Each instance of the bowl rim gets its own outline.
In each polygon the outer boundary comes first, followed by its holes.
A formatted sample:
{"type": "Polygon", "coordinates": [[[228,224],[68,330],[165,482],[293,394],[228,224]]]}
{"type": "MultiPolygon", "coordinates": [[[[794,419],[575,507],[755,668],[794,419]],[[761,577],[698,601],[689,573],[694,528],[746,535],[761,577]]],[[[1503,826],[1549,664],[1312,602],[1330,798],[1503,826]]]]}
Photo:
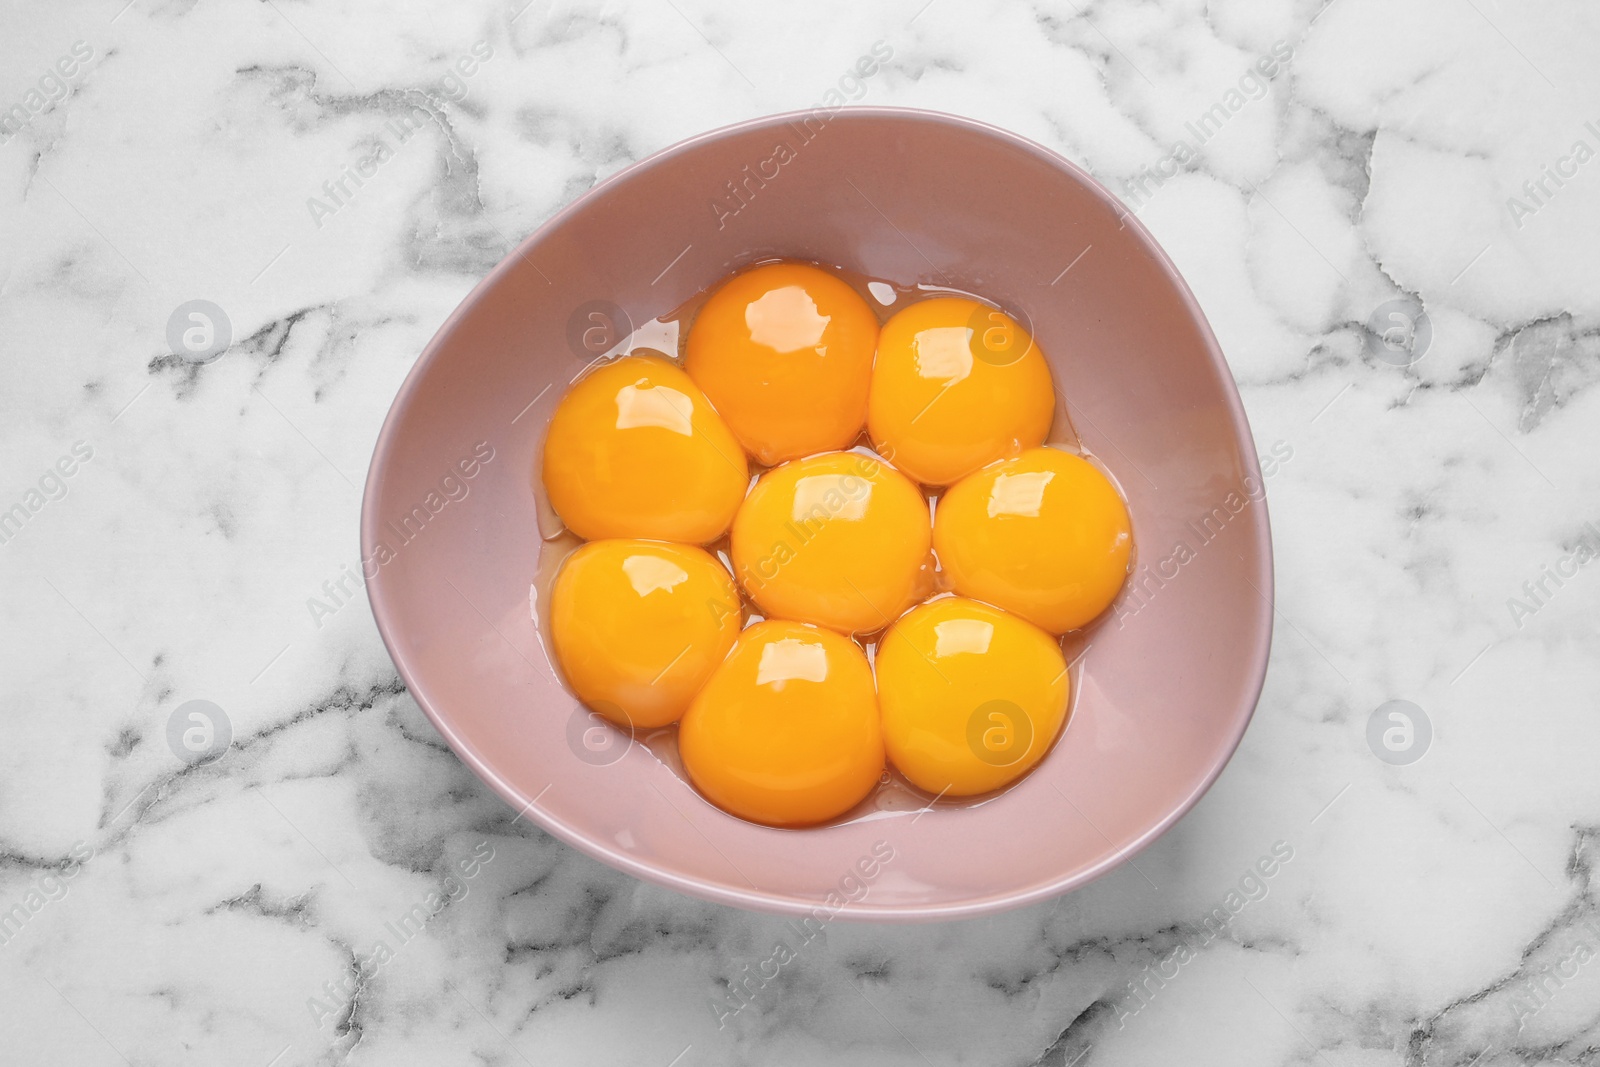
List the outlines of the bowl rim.
{"type": "MultiPolygon", "coordinates": [[[[647,172],[711,142],[824,114],[829,122],[867,118],[951,127],[998,140],[1071,178],[1111,209],[1153,258],[1177,292],[1201,336],[1206,353],[1221,381],[1234,437],[1248,474],[1262,483],[1254,439],[1235,380],[1208,321],[1183,276],[1155,238],[1123,202],[1077,164],[1031,139],[981,120],[928,109],[878,105],[846,105],[836,109],[810,108],[764,115],[698,133],[659,150],[602,179],[540,224],[473,287],[444,321],[416,359],[395,396],[378,435],[363,488],[358,548],[374,539],[379,523],[377,499],[399,428],[405,420],[425,372],[482,297],[539,244],[610,187],[647,172]]],[[[1142,852],[1198,804],[1233,757],[1256,711],[1265,682],[1272,640],[1275,590],[1273,552],[1267,498],[1263,493],[1250,523],[1264,546],[1254,577],[1258,599],[1259,635],[1247,658],[1250,699],[1242,702],[1224,751],[1187,796],[1134,840],[1090,866],[1046,882],[953,903],[936,905],[849,903],[832,914],[832,920],[903,923],[956,920],[992,914],[1053,898],[1092,882],[1142,852]]],[[[815,911],[820,902],[777,891],[735,887],[666,870],[611,847],[552,816],[489,767],[426,694],[406,656],[397,652],[397,619],[380,574],[366,582],[369,603],[381,639],[408,692],[459,759],[514,808],[561,841],[629,875],[704,900],[760,913],[802,915],[815,911]]]]}

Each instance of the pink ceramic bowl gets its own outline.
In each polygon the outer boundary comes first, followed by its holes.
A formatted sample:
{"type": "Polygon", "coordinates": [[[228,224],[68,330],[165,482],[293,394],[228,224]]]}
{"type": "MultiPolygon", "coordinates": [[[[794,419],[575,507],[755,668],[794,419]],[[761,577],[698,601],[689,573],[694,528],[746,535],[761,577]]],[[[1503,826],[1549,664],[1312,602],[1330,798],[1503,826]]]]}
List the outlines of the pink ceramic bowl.
{"type": "Polygon", "coordinates": [[[564,841],[632,875],[724,904],[814,917],[898,921],[945,919],[996,912],[1081,886],[1148,845],[1196,802],[1232,755],[1262,690],[1271,630],[1272,562],[1261,476],[1245,417],[1225,362],[1192,294],[1154,240],[1117,200],[1071,163],[1015,135],[971,120],[920,111],[870,107],[764,118],[692,138],[608,178],[541,227],[475,289],[435,336],[400,391],[378,441],[364,496],[361,537],[376,623],[411,693],[457,754],[518,811],[564,841]],[[541,547],[532,488],[536,450],[553,407],[596,340],[669,311],[739,266],[776,255],[812,260],[895,282],[947,286],[981,294],[1030,318],[1085,446],[1111,470],[1129,497],[1140,565],[1074,672],[1075,708],[1065,732],[1040,766],[1013,788],[982,804],[888,809],[823,829],[776,830],[741,821],[713,807],[650,750],[595,725],[558,682],[529,607],[541,547]]]}

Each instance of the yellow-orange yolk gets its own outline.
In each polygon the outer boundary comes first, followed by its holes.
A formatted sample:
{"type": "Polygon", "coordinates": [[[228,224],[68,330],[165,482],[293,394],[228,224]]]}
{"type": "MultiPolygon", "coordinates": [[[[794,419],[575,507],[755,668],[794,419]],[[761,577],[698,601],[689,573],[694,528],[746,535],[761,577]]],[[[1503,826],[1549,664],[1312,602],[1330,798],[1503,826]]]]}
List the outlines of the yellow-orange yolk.
{"type": "Polygon", "coordinates": [[[702,305],[688,333],[684,366],[751,455],[768,466],[817,452],[847,448],[854,443],[864,426],[878,322],[868,304],[848,284],[816,267],[800,263],[773,263],[734,276],[702,305]]]}
{"type": "Polygon", "coordinates": [[[747,461],[735,438],[692,380],[676,365],[654,356],[631,356],[601,365],[576,383],[561,401],[552,418],[544,447],[543,480],[549,501],[569,529],[586,540],[627,537],[706,543],[724,534],[749,485],[747,461]]]}
{"type": "Polygon", "coordinates": [[[1034,625],[988,605],[958,597],[946,597],[918,607],[897,622],[880,643],[876,659],[885,744],[890,762],[920,789],[947,796],[970,796],[998,789],[1030,770],[1051,746],[1065,719],[1069,692],[1068,668],[1057,641],[1034,625]]]}
{"type": "Polygon", "coordinates": [[[951,487],[938,501],[934,531],[935,550],[954,591],[1007,609],[1056,634],[1082,628],[1109,607],[1126,581],[1132,544],[1130,521],[1125,503],[1110,480],[1086,459],[1052,448],[1036,448],[983,469],[951,487]]]}
{"type": "Polygon", "coordinates": [[[732,578],[722,563],[700,548],[652,541],[604,540],[582,545],[563,562],[551,594],[550,621],[555,656],[574,693],[590,708],[622,727],[651,728],[675,722],[734,645],[743,618],[732,578]]]}
{"type": "Polygon", "coordinates": [[[1049,433],[1055,406],[1052,377],[1042,352],[1024,329],[1006,314],[968,298],[938,297],[913,304],[893,316],[881,329],[867,410],[869,434],[878,451],[920,483],[943,487],[998,459],[1041,444],[1049,433]]]}
{"type": "Polygon", "coordinates": [[[851,809],[873,789],[883,771],[884,749],[872,673],[862,649],[837,633],[794,622],[763,621],[748,628],[685,713],[679,728],[679,750],[692,783],[712,802],[739,817],[774,826],[800,826],[826,821],[851,809]]]}
{"type": "Polygon", "coordinates": [[[730,543],[734,569],[741,584],[768,616],[814,623],[846,633],[872,632],[885,627],[916,600],[927,584],[931,534],[927,502],[912,483],[879,458],[855,452],[835,452],[793,461],[770,471],[758,480],[734,521],[730,543]]]}

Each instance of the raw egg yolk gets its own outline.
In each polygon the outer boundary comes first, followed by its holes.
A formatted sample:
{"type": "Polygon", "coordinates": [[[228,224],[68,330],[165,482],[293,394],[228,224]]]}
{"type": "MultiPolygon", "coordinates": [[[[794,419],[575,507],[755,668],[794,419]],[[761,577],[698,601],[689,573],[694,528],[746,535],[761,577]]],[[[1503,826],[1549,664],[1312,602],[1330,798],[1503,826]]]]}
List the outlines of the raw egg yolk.
{"type": "Polygon", "coordinates": [[[1102,613],[1117,595],[1127,578],[1132,542],[1128,509],[1115,487],[1101,471],[1081,457],[1051,448],[1036,448],[977,472],[948,489],[937,504],[933,541],[942,567],[954,591],[1007,609],[1056,634],[1080,628],[1102,613]]]}
{"type": "Polygon", "coordinates": [[[685,367],[749,453],[766,466],[814,453],[847,448],[855,442],[864,425],[878,321],[867,303],[845,282],[815,267],[798,263],[773,263],[736,275],[702,305],[687,336],[685,367]]]}
{"type": "Polygon", "coordinates": [[[1057,641],[1034,625],[988,605],[958,597],[947,597],[919,606],[896,623],[879,646],[876,659],[885,740],[889,761],[920,789],[948,796],[970,796],[998,789],[1030,770],[1051,746],[1065,719],[1069,692],[1068,668],[1057,641]]]}
{"type": "Polygon", "coordinates": [[[758,480],[734,521],[730,549],[738,581],[768,616],[814,623],[849,634],[881,630],[915,601],[931,581],[929,553],[931,534],[927,502],[915,485],[879,458],[855,452],[833,452],[794,461],[769,471],[758,480]]]}
{"type": "Polygon", "coordinates": [[[929,486],[946,486],[991,462],[1044,442],[1056,409],[1051,375],[1043,354],[1021,325],[998,310],[966,298],[940,297],[915,303],[893,316],[881,330],[869,398],[868,429],[877,450],[910,476],[929,486]]]}
{"type": "Polygon", "coordinates": [[[743,619],[732,577],[719,561],[700,548],[640,540],[603,540],[582,545],[562,563],[551,594],[550,623],[555,656],[573,691],[590,708],[623,728],[653,728],[676,721],[734,644],[743,619]]]}
{"type": "Polygon", "coordinates": [[[743,631],[731,653],[694,700],[679,726],[679,747],[684,766],[693,784],[715,804],[740,817],[775,827],[816,824],[846,812],[862,800],[878,782],[883,769],[884,749],[872,672],[864,653],[853,642],[835,633],[795,622],[763,621],[743,631]]]}
{"type": "Polygon", "coordinates": [[[543,479],[549,502],[569,529],[586,540],[626,537],[707,543],[724,534],[748,486],[748,461],[730,431],[686,373],[670,362],[653,356],[631,356],[598,366],[570,389],[553,414],[544,448],[543,479]]]}

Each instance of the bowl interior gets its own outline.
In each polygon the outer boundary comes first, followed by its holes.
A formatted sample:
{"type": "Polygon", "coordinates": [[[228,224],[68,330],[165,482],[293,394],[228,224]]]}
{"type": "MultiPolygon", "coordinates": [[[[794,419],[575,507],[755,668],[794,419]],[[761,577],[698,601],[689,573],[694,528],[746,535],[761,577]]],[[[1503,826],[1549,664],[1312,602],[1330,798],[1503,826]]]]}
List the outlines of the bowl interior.
{"type": "Polygon", "coordinates": [[[520,812],[570,843],[637,876],[728,904],[802,914],[888,920],[955,917],[1000,909],[1083,884],[1155,837],[1197,800],[1233,752],[1259,696],[1270,636],[1271,551],[1258,465],[1232,380],[1190,292],[1144,229],[1078,169],[1036,145],[970,120],[898,109],[856,108],[833,114],[775,116],[705,135],[656,155],[598,186],[535,233],[473,292],[431,342],[398,396],[373,458],[363,510],[362,553],[377,624],[410,690],[456,752],[520,812]],[[982,805],[882,811],[841,825],[798,831],[755,826],[718,811],[640,744],[595,750],[591,722],[558,681],[537,633],[529,596],[542,552],[533,494],[534,458],[556,400],[587,361],[581,331],[618,327],[615,305],[636,325],[668,312],[740,265],[772,256],[800,257],[890,281],[967,289],[1025,316],[1048,357],[1083,445],[1108,467],[1128,496],[1138,552],[1136,574],[1077,667],[1074,715],[1053,752],[1017,786],[982,805]]]}

